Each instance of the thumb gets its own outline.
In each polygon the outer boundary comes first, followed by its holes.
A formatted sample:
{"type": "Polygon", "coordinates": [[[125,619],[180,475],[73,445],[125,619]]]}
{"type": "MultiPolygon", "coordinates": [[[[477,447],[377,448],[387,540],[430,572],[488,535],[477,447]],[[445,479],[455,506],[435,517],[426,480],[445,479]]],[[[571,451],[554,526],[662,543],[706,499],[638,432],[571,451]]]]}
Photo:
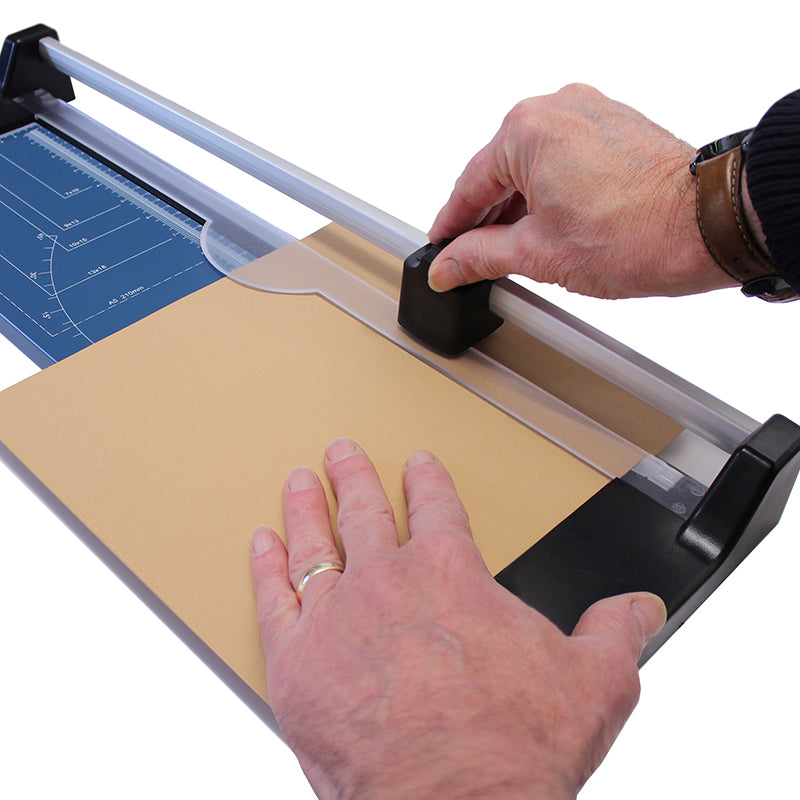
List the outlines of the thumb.
{"type": "Polygon", "coordinates": [[[472,229],[460,235],[435,258],[429,270],[428,277],[430,287],[439,292],[447,291],[461,285],[470,284],[486,279],[493,279],[514,273],[521,273],[530,259],[521,253],[530,249],[530,234],[521,241],[521,232],[519,224],[499,224],[472,229]]]}
{"type": "Polygon", "coordinates": [[[631,655],[634,661],[638,662],[645,646],[663,627],[667,618],[666,608],[662,600],[654,594],[643,592],[619,595],[599,601],[593,605],[582,615],[573,632],[573,636],[597,636],[612,639],[625,648],[631,655]]]}

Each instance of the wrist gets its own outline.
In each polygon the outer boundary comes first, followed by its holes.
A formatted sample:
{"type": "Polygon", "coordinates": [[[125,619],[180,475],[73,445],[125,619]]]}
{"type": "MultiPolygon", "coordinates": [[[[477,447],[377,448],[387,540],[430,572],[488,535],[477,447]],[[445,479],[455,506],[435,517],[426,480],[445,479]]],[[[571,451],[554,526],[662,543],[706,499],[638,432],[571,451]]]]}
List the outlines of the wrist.
{"type": "Polygon", "coordinates": [[[380,760],[380,770],[351,759],[357,773],[347,783],[352,789],[335,794],[348,800],[405,800],[418,797],[442,797],[448,800],[575,800],[579,786],[569,788],[569,781],[555,769],[559,761],[557,754],[550,752],[536,753],[527,748],[504,747],[497,755],[480,748],[476,740],[482,737],[472,735],[467,747],[447,737],[446,747],[434,745],[416,753],[407,750],[407,742],[380,760]]]}
{"type": "MultiPolygon", "coordinates": [[[[450,800],[575,800],[578,792],[570,792],[548,781],[525,779],[513,777],[495,777],[460,765],[454,767],[454,774],[445,774],[438,770],[434,776],[428,776],[424,773],[415,775],[413,779],[404,779],[400,782],[391,781],[388,776],[376,782],[371,780],[369,785],[360,787],[354,792],[344,795],[350,800],[406,800],[413,797],[441,797],[450,800]]],[[[399,761],[408,769],[412,767],[401,756],[399,761]]]]}
{"type": "Polygon", "coordinates": [[[706,245],[697,218],[696,195],[696,179],[687,168],[687,164],[694,150],[688,145],[674,155],[669,162],[662,162],[659,166],[662,179],[660,192],[653,201],[654,207],[666,209],[663,213],[655,213],[648,220],[651,226],[640,232],[643,242],[658,242],[658,257],[652,261],[661,265],[665,275],[665,294],[674,296],[704,292],[737,286],[737,281],[721,269],[706,245]]]}
{"type": "Polygon", "coordinates": [[[750,198],[744,174],[746,153],[751,131],[744,131],[712,143],[699,150],[690,168],[697,180],[697,221],[707,248],[721,269],[741,284],[744,295],[759,297],[770,302],[783,302],[797,299],[798,295],[788,284],[771,259],[761,225],[750,198]]]}
{"type": "Polygon", "coordinates": [[[754,207],[750,194],[747,182],[747,168],[745,167],[743,171],[741,187],[741,200],[746,224],[750,230],[751,234],[758,245],[765,254],[769,255],[769,250],[767,246],[766,239],[761,222],[754,207]]]}

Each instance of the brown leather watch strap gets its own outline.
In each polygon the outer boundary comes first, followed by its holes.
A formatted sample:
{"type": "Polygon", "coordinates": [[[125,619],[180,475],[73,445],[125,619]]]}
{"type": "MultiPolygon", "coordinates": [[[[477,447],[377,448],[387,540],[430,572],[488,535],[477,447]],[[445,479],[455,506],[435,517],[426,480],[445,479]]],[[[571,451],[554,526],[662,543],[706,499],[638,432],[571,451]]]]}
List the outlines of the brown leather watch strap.
{"type": "Polygon", "coordinates": [[[697,219],[705,242],[713,257],[724,271],[743,284],[743,292],[750,296],[757,296],[772,303],[797,299],[798,295],[786,282],[753,237],[747,225],[741,202],[742,156],[740,147],[736,147],[696,164],[697,188],[697,219]]]}

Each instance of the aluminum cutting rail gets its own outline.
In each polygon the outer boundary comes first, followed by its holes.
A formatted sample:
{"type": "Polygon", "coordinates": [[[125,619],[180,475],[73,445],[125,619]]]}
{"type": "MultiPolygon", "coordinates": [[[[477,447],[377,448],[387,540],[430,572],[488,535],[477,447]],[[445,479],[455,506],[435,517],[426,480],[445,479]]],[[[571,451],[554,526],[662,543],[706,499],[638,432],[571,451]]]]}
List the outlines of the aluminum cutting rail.
{"type": "MultiPolygon", "coordinates": [[[[367,240],[401,260],[426,243],[426,234],[360,199],[63,45],[51,36],[39,40],[40,58],[61,72],[94,89],[213,154],[367,240]]],[[[634,395],[718,447],[730,452],[757,426],[757,422],[506,278],[495,282],[490,295],[490,308],[494,313],[634,395]]]]}

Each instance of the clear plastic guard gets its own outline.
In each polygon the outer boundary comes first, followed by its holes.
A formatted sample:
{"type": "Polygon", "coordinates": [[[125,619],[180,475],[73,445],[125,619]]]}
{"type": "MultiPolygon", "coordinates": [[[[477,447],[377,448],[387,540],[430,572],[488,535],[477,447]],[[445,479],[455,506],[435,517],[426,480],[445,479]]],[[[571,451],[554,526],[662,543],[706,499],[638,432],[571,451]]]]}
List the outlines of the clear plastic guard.
{"type": "Polygon", "coordinates": [[[201,233],[200,242],[204,255],[219,272],[229,275],[239,268],[293,241],[293,237],[261,219],[258,225],[253,226],[253,218],[248,219],[248,225],[244,226],[229,218],[205,221],[201,233]]]}
{"type": "Polygon", "coordinates": [[[439,355],[407,334],[397,321],[397,302],[307,245],[284,234],[280,253],[274,252],[281,237],[248,239],[249,232],[230,226],[211,226],[204,227],[203,246],[215,266],[235,281],[252,289],[285,294],[317,294],[392,342],[528,427],[564,448],[608,477],[622,476],[645,456],[643,451],[477,350],[473,349],[455,359],[439,355]],[[249,255],[255,258],[244,264],[249,255]]]}

